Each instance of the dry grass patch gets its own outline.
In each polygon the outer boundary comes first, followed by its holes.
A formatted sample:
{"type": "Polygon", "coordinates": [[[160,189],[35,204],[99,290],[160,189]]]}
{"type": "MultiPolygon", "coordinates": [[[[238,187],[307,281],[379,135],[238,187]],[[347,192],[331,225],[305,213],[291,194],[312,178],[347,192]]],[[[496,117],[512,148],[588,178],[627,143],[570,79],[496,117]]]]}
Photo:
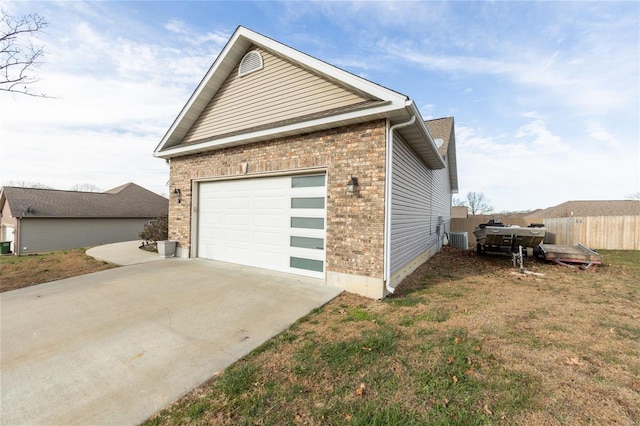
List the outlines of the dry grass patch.
{"type": "Polygon", "coordinates": [[[544,276],[519,275],[508,257],[479,257],[472,253],[446,248],[410,276],[392,297],[380,302],[345,293],[306,317],[148,421],[147,425],[176,424],[349,425],[432,424],[634,424],[640,417],[640,252],[604,252],[608,265],[588,270],[571,269],[530,259],[525,267],[544,276]]]}
{"type": "Polygon", "coordinates": [[[97,260],[85,254],[86,249],[73,249],[71,250],[59,251],[40,255],[18,256],[6,256],[0,257],[0,292],[10,291],[24,287],[95,272],[116,267],[116,265],[97,260]]]}

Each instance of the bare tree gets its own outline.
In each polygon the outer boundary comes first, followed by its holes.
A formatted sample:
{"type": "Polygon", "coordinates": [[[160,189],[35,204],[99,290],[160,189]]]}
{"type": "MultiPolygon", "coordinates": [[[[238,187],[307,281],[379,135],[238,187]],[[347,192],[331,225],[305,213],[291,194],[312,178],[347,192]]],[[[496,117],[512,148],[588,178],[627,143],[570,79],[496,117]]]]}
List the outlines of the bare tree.
{"type": "Polygon", "coordinates": [[[30,96],[47,97],[43,94],[35,91],[30,87],[40,79],[32,72],[43,62],[39,62],[45,53],[42,47],[33,43],[34,34],[48,26],[46,20],[38,14],[31,14],[20,17],[9,16],[3,9],[0,15],[0,91],[24,94],[30,96]]]}
{"type": "Polygon", "coordinates": [[[455,206],[466,206],[466,205],[465,201],[456,197],[453,197],[452,200],[452,205],[455,206]]]}
{"type": "Polygon", "coordinates": [[[95,185],[89,183],[85,183],[83,184],[77,184],[71,187],[71,191],[86,192],[103,192],[100,188],[95,185]]]}
{"type": "Polygon", "coordinates": [[[28,182],[23,180],[21,181],[12,181],[14,180],[7,182],[8,183],[4,186],[17,187],[31,188],[38,189],[55,189],[50,186],[43,184],[39,182],[28,182]]]}
{"type": "Polygon", "coordinates": [[[640,192],[636,192],[636,193],[629,194],[626,198],[632,200],[640,200],[640,192]]]}
{"type": "Polygon", "coordinates": [[[478,193],[474,192],[469,192],[466,196],[466,200],[464,204],[469,208],[471,214],[475,216],[476,215],[488,214],[493,211],[493,206],[490,205],[490,200],[488,200],[482,192],[478,193]]]}

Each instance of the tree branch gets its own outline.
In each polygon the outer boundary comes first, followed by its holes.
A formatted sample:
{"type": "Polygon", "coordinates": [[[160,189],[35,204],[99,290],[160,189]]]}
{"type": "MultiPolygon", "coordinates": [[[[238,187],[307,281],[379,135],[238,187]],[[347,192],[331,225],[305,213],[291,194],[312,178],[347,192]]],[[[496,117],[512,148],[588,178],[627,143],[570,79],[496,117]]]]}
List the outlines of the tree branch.
{"type": "Polygon", "coordinates": [[[32,38],[35,33],[49,25],[44,18],[36,14],[31,14],[21,17],[8,16],[3,9],[0,18],[0,91],[16,93],[39,97],[47,97],[46,95],[33,91],[29,86],[39,81],[37,75],[31,74],[33,70],[43,63],[38,60],[45,54],[42,47],[33,45],[32,38]],[[28,40],[22,41],[26,36],[28,40]]]}

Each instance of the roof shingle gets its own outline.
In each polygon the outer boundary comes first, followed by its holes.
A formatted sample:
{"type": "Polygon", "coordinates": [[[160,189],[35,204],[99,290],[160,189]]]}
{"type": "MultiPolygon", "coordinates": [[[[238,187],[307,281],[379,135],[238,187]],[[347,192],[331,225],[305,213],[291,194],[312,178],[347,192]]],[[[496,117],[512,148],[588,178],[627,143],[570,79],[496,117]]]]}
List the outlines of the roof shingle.
{"type": "Polygon", "coordinates": [[[101,193],[57,190],[16,187],[4,187],[2,191],[4,198],[8,203],[13,217],[32,217],[89,218],[145,218],[168,214],[168,200],[163,197],[133,183],[128,183],[101,193]]]}

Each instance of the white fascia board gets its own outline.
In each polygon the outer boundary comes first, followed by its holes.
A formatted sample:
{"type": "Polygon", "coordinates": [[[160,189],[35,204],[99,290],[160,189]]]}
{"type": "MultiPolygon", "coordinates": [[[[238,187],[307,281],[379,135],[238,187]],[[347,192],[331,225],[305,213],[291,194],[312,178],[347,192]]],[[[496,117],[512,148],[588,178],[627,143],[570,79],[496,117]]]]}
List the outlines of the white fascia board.
{"type": "Polygon", "coordinates": [[[176,156],[215,150],[220,148],[250,143],[277,137],[303,133],[361,122],[365,122],[371,120],[388,118],[394,111],[398,112],[398,109],[392,104],[387,104],[361,111],[354,111],[345,113],[292,124],[284,126],[231,136],[186,146],[178,146],[175,148],[153,153],[155,157],[167,159],[176,156]]]}
{"type": "Polygon", "coordinates": [[[414,124],[417,128],[424,136],[430,150],[433,154],[441,168],[445,168],[446,165],[444,160],[440,154],[436,144],[427,127],[418,109],[413,101],[409,101],[407,104],[407,108],[411,114],[416,116],[416,120],[414,124]]]}

